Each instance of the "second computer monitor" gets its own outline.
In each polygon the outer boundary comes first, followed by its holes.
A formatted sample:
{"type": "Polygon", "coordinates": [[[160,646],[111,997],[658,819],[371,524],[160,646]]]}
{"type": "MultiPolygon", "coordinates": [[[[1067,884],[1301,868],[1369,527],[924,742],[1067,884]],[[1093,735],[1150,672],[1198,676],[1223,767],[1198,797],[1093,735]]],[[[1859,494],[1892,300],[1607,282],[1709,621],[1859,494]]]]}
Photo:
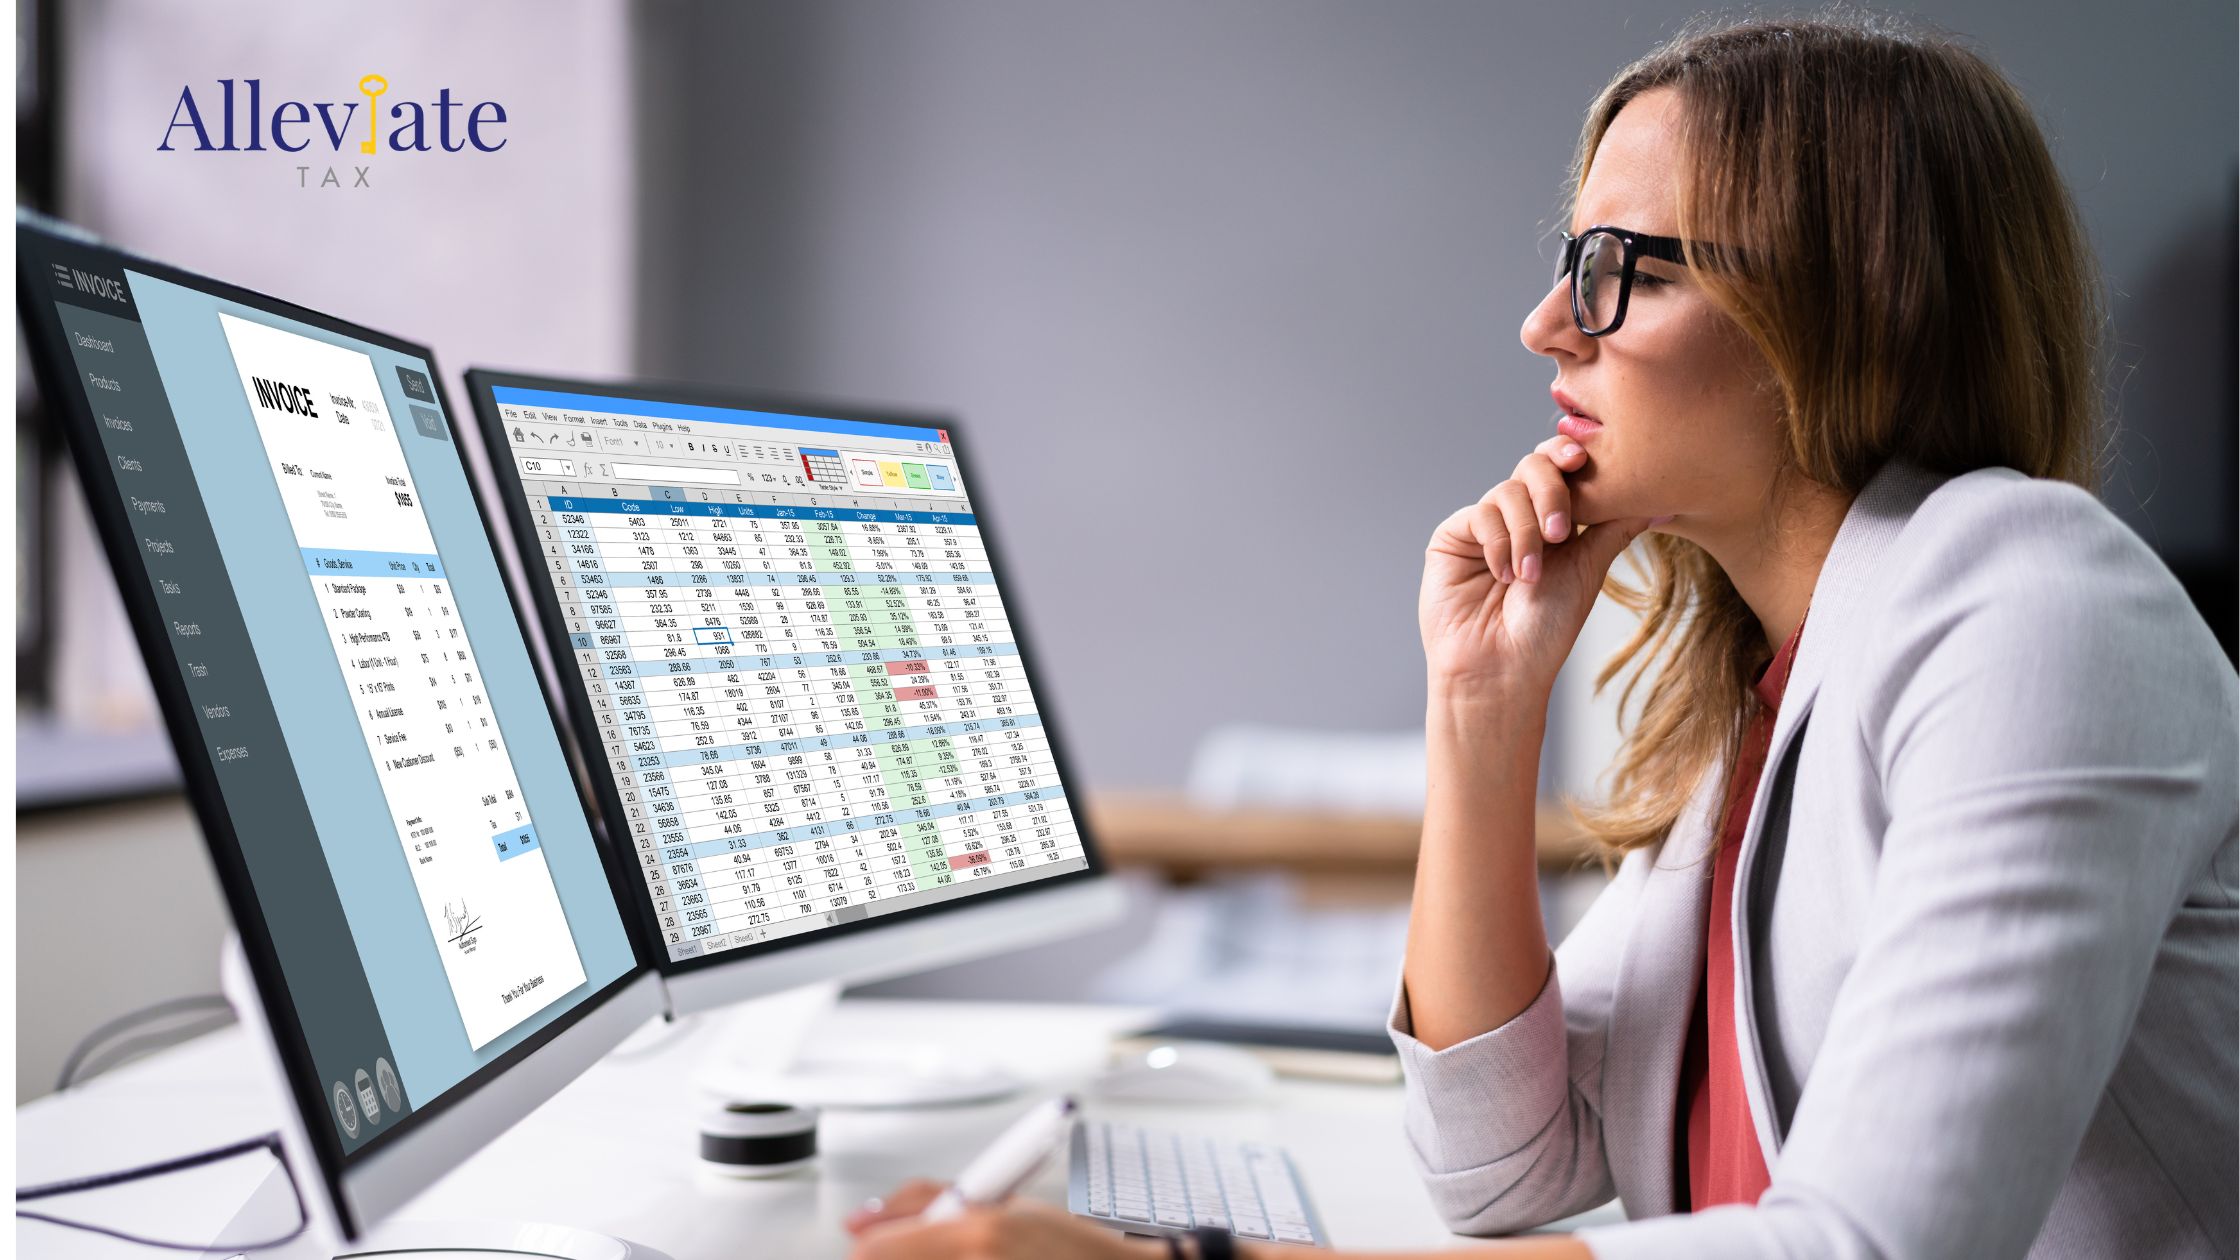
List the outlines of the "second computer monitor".
{"type": "Polygon", "coordinates": [[[1119,903],[1075,805],[1044,690],[1034,685],[1013,591],[1003,586],[984,504],[947,422],[818,405],[710,395],[665,386],[596,384],[469,371],[468,387],[573,721],[616,845],[629,851],[640,877],[627,889],[680,1010],[811,981],[895,975],[1079,931],[1116,912],[1119,903]]]}

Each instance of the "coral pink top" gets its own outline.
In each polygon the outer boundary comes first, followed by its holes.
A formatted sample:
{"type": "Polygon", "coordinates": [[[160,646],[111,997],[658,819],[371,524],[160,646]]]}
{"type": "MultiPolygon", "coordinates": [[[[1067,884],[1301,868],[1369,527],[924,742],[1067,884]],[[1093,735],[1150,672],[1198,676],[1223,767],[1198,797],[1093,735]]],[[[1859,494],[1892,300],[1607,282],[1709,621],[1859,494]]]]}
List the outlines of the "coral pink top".
{"type": "Polygon", "coordinates": [[[1753,685],[1758,702],[1740,747],[1730,785],[1713,873],[1703,976],[1683,1058],[1678,1114],[1686,1121],[1679,1157],[1679,1201],[1690,1211],[1726,1204],[1755,1204],[1771,1180],[1749,1109],[1735,1031],[1732,908],[1739,851],[1771,740],[1774,720],[1803,629],[1802,621],[1753,685]]]}

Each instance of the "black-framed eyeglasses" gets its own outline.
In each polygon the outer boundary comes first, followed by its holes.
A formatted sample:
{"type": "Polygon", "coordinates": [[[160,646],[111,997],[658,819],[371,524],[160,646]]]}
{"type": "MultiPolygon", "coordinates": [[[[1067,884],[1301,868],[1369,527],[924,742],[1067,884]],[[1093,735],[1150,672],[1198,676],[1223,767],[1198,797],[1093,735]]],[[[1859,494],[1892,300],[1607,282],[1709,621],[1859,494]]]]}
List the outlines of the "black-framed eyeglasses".
{"type": "Polygon", "coordinates": [[[1579,331],[1588,337],[1603,337],[1614,331],[1623,323],[1636,279],[1637,261],[1643,257],[1685,265],[1684,243],[1680,238],[1639,233],[1609,225],[1597,225],[1576,236],[1562,231],[1563,251],[1553,279],[1560,282],[1569,275],[1572,312],[1579,331]]]}

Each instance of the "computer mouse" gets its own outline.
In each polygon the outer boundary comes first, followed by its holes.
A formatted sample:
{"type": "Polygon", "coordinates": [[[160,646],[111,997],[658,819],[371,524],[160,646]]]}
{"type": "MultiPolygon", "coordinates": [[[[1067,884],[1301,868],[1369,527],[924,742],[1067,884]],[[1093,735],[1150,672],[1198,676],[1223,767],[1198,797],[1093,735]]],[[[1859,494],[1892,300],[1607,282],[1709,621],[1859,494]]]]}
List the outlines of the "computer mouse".
{"type": "Polygon", "coordinates": [[[1116,1056],[1113,1066],[1093,1081],[1092,1089],[1105,1099],[1169,1103],[1223,1103],[1255,1101],[1265,1095],[1273,1085],[1274,1071],[1250,1050],[1207,1042],[1175,1041],[1116,1056]]]}

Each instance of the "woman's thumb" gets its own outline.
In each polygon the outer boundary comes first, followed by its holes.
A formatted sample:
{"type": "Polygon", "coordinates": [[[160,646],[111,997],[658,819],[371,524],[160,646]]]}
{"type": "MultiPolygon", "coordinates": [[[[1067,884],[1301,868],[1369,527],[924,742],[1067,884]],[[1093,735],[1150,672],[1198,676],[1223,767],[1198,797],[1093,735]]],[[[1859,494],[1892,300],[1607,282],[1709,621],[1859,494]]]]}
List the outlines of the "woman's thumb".
{"type": "Polygon", "coordinates": [[[1651,527],[1671,520],[1670,515],[1651,518],[1630,518],[1598,523],[1586,528],[1579,541],[1585,546],[1584,558],[1598,579],[1606,574],[1619,555],[1641,534],[1651,527]]]}

